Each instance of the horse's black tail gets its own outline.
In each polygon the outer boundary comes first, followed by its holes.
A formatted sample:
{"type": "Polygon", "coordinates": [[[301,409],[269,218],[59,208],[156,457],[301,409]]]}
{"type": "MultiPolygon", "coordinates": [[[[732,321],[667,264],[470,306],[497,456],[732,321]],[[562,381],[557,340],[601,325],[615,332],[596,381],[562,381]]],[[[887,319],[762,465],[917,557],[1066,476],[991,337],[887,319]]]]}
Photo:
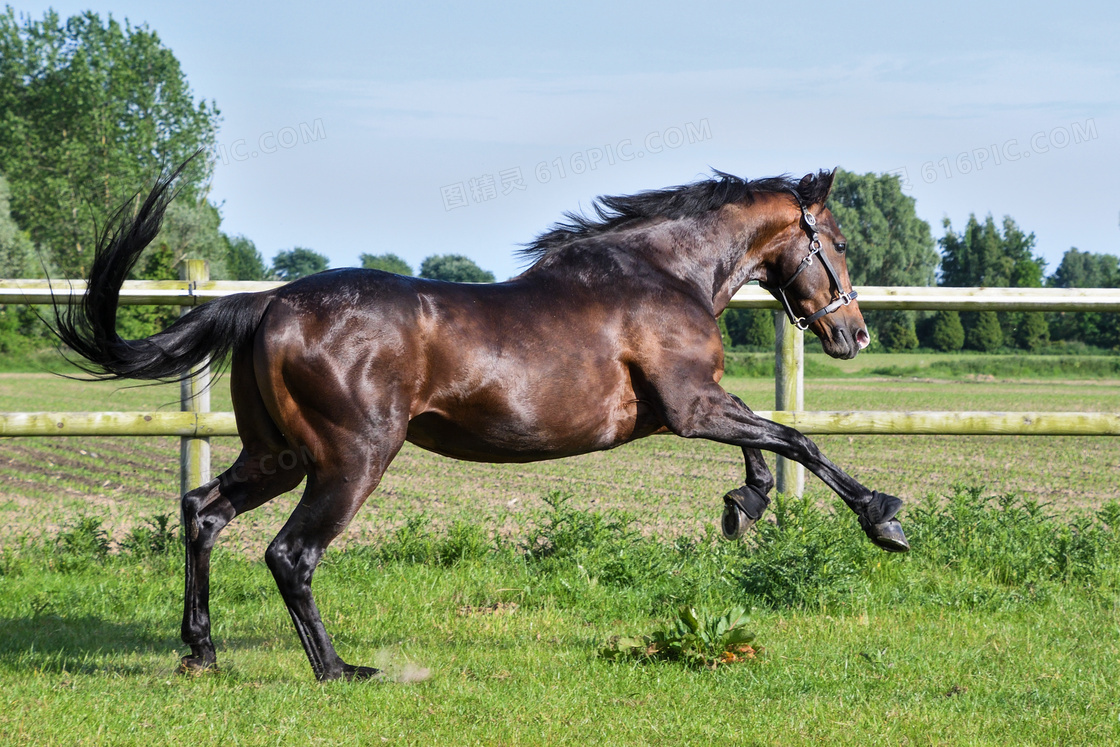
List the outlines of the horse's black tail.
{"type": "Polygon", "coordinates": [[[188,376],[191,369],[207,360],[222,361],[227,354],[250,341],[271,299],[271,293],[246,293],[220,298],[198,307],[180,318],[168,328],[146,339],[124,340],[116,333],[116,320],[121,286],[145,248],[159,233],[164,212],[176,193],[171,187],[186,166],[158,181],[133,217],[128,203],[114,215],[98,242],[85,296],[80,303],[62,309],[56,304],[55,334],[84,361],[72,361],[85,371],[106,379],[180,380],[188,376]]]}

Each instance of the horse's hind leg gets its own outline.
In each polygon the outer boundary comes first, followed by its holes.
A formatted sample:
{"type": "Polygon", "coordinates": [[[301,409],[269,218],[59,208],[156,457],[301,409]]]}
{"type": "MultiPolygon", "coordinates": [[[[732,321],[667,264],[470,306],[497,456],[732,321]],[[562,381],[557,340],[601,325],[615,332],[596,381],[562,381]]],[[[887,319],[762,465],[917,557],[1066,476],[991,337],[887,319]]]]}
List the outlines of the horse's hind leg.
{"type": "Polygon", "coordinates": [[[378,675],[377,669],[346,664],[337,654],[325,629],[311,590],[312,576],[328,545],[348,524],[367,497],[376,487],[389,463],[403,444],[406,426],[391,427],[374,443],[338,437],[322,442],[330,452],[320,454],[309,468],[308,482],[302,499],[266,552],[266,561],[273,574],[316,677],[321,681],[343,678],[362,679],[378,675]]]}
{"type": "MultiPolygon", "coordinates": [[[[769,504],[768,493],[774,488],[775,480],[758,448],[743,447],[745,470],[745,481],[743,486],[730,491],[724,497],[725,509],[722,517],[721,528],[726,539],[739,539],[759,520],[769,504]]],[[[730,395],[733,400],[746,409],[746,405],[737,396],[730,395]]]]}
{"type": "Polygon", "coordinates": [[[209,595],[209,570],[211,551],[220,532],[236,516],[259,506],[271,499],[297,486],[305,474],[302,462],[291,451],[251,450],[245,448],[232,467],[210,482],[185,494],[181,502],[181,516],[186,548],[184,611],[181,631],[182,639],[192,650],[181,662],[182,671],[198,671],[213,667],[216,663],[216,651],[210,636],[209,595]]]}
{"type": "Polygon", "coordinates": [[[186,547],[184,609],[181,632],[182,639],[192,652],[181,661],[183,671],[196,671],[214,667],[217,655],[210,634],[209,598],[210,554],[219,534],[234,517],[248,511],[297,486],[306,474],[306,459],[287,445],[282,433],[269,416],[256,381],[250,351],[242,351],[234,356],[230,379],[233,404],[243,448],[234,464],[214,480],[184,495],[181,502],[181,517],[186,547]]]}
{"type": "Polygon", "coordinates": [[[724,497],[725,507],[721,522],[721,529],[725,538],[732,540],[741,538],[761,517],[769,504],[768,494],[774,485],[774,479],[760,451],[754,448],[743,447],[746,475],[744,485],[728,492],[724,497]]]}

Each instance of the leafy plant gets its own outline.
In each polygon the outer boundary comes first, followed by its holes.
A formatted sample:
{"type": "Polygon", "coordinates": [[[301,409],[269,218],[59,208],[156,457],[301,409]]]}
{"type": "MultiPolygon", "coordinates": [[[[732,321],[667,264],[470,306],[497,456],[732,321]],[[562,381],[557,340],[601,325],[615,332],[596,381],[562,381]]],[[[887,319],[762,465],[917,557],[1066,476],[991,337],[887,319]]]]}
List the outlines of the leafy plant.
{"type": "Polygon", "coordinates": [[[172,518],[171,514],[161,514],[149,518],[146,525],[133,528],[126,538],[122,541],[122,548],[137,557],[148,557],[168,555],[178,548],[180,544],[178,532],[171,523],[172,518]]]}
{"type": "Polygon", "coordinates": [[[92,563],[102,563],[108,558],[110,547],[110,539],[99,518],[86,516],[80,518],[57,535],[56,544],[55,568],[65,572],[78,570],[92,563]]]}
{"type": "Polygon", "coordinates": [[[691,666],[714,669],[720,665],[741,662],[757,658],[762,652],[761,647],[751,646],[756,636],[743,627],[747,621],[746,610],[740,607],[731,608],[719,616],[700,615],[694,607],[684,607],[670,627],[647,636],[635,637],[614,636],[599,652],[603,657],[612,660],[626,659],[679,661],[691,666]]]}

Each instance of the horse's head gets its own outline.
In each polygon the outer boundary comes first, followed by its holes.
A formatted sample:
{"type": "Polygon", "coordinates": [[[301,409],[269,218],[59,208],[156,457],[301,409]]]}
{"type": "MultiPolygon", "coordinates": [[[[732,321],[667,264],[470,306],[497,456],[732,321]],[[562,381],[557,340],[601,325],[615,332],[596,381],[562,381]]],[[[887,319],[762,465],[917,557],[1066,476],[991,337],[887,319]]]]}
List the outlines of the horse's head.
{"type": "Polygon", "coordinates": [[[801,329],[809,329],[820,338],[825,352],[835,358],[850,359],[869,344],[870,339],[850,281],[846,264],[846,241],[830,211],[823,206],[832,186],[833,173],[807,174],[801,181],[788,207],[790,224],[780,235],[766,268],[767,279],[760,284],[780,300],[791,321],[801,329]]]}

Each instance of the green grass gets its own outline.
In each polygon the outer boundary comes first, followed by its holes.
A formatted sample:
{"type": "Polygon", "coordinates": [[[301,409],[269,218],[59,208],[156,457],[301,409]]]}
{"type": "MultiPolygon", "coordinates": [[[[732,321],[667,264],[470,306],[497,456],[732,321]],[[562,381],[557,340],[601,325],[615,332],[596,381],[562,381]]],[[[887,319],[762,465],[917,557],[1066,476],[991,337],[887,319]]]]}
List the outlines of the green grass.
{"type": "Polygon", "coordinates": [[[96,522],[78,520],[57,534],[45,533],[4,554],[0,570],[0,698],[0,739],[11,744],[255,744],[399,742],[409,744],[812,744],[1108,744],[1120,739],[1120,684],[1113,674],[1120,652],[1120,546],[1115,535],[1120,507],[1058,519],[1030,503],[961,491],[943,506],[926,506],[906,516],[916,547],[911,556],[885,556],[862,539],[850,514],[833,516],[805,501],[781,506],[782,528],[767,523],[746,543],[665,541],[643,536],[620,514],[577,510],[555,492],[526,542],[490,542],[494,527],[462,524],[456,532],[432,532],[418,521],[369,545],[329,554],[315,581],[323,615],[344,658],[385,667],[400,682],[315,684],[264,564],[225,550],[215,554],[213,610],[222,671],[193,679],[174,674],[181,586],[178,553],[104,552],[96,522]],[[712,671],[671,663],[608,662],[597,652],[610,635],[646,633],[674,618],[681,603],[716,612],[736,603],[752,608],[747,626],[766,651],[761,659],[712,671]]]}

